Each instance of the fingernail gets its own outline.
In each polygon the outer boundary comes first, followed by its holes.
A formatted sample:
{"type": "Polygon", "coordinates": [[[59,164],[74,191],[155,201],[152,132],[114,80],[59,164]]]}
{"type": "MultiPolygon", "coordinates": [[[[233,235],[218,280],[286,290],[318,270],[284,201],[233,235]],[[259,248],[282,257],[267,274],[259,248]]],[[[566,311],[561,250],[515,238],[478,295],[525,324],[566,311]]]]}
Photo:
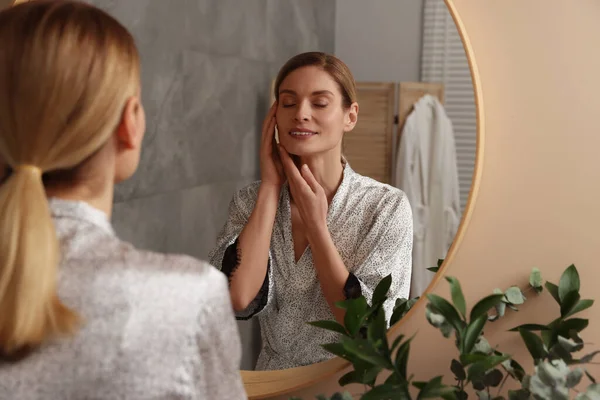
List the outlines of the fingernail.
{"type": "Polygon", "coordinates": [[[304,171],[308,172],[309,169],[307,165],[305,163],[302,167],[304,171]]]}

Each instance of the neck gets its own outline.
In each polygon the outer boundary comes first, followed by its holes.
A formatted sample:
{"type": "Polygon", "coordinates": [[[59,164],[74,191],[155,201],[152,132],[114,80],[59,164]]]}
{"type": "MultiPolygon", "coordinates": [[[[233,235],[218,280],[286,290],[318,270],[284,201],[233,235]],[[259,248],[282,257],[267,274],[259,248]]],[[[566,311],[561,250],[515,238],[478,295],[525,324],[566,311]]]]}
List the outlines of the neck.
{"type": "Polygon", "coordinates": [[[48,198],[56,198],[71,201],[82,201],[99,210],[105,213],[109,219],[111,218],[114,194],[114,185],[106,179],[104,182],[89,182],[80,184],[75,186],[71,186],[52,184],[46,186],[46,194],[48,198]]]}
{"type": "Polygon", "coordinates": [[[327,152],[308,156],[297,157],[298,166],[300,167],[304,164],[308,165],[312,173],[315,177],[317,181],[323,188],[330,203],[343,179],[343,165],[341,159],[341,150],[336,148],[327,152]]]}

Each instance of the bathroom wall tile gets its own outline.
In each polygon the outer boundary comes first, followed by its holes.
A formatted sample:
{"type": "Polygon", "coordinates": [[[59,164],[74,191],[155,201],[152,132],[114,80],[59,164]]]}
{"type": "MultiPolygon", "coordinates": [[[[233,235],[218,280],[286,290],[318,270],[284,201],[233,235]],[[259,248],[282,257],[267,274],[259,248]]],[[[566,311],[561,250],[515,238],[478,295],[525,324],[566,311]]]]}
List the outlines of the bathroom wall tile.
{"type": "Polygon", "coordinates": [[[317,23],[312,7],[306,7],[307,2],[301,2],[290,0],[267,0],[267,39],[268,61],[275,62],[280,64],[295,54],[305,51],[319,50],[319,40],[317,34],[317,23]]]}
{"type": "Polygon", "coordinates": [[[182,199],[181,191],[169,193],[131,201],[114,203],[113,210],[111,221],[117,234],[122,240],[132,243],[137,248],[159,252],[169,252],[173,242],[181,240],[182,235],[180,220],[180,214],[182,199]]]}
{"type": "Polygon", "coordinates": [[[269,78],[264,64],[231,57],[224,57],[186,51],[182,56],[180,74],[172,73],[169,83],[163,83],[161,89],[154,89],[153,94],[162,89],[164,95],[159,104],[151,98],[148,102],[148,126],[139,170],[134,178],[120,186],[117,191],[117,201],[134,198],[221,181],[229,181],[241,178],[258,176],[258,147],[262,122],[266,114],[269,78]]]}
{"type": "Polygon", "coordinates": [[[228,213],[229,204],[235,192],[253,181],[253,178],[239,181],[222,182],[200,186],[193,188],[165,193],[153,196],[114,203],[112,222],[119,237],[124,240],[130,242],[139,248],[171,253],[187,254],[197,258],[207,260],[209,252],[215,244],[216,239],[226,220],[228,213]]]}
{"type": "Polygon", "coordinates": [[[319,50],[332,54],[335,54],[335,35],[336,13],[336,0],[312,0],[313,4],[312,8],[315,16],[317,27],[317,37],[319,41],[319,50]]]}
{"type": "Polygon", "coordinates": [[[243,58],[259,61],[263,61],[266,56],[266,0],[246,0],[242,2],[238,0],[221,0],[212,2],[210,9],[211,21],[210,20],[211,32],[210,54],[218,55],[239,56],[243,58]]]}

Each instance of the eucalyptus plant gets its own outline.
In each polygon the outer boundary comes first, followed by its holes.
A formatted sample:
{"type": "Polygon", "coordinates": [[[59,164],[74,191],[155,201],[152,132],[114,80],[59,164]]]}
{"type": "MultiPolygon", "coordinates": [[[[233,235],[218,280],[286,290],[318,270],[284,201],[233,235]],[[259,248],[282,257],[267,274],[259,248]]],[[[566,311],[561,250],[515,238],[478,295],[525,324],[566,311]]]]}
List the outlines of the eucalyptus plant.
{"type": "MultiPolygon", "coordinates": [[[[418,390],[417,399],[441,398],[446,399],[468,399],[467,388],[472,387],[480,400],[504,400],[502,389],[508,378],[520,382],[521,389],[508,392],[508,400],[566,399],[585,375],[591,382],[586,391],[577,395],[577,400],[600,399],[600,386],[582,365],[590,363],[598,351],[576,359],[574,354],[582,350],[585,344],[579,335],[588,325],[588,320],[572,316],[592,306],[593,300],[581,299],[579,275],[575,266],[571,265],[563,272],[558,285],[548,282],[544,285],[539,269],[534,268],[530,274],[528,289],[522,290],[516,285],[503,290],[497,289],[474,304],[469,313],[460,283],[455,277],[446,277],[451,293],[450,301],[433,294],[427,294],[426,318],[431,325],[439,329],[445,338],[453,337],[459,355],[450,361],[450,370],[455,378],[452,384],[445,384],[441,375],[426,381],[414,381],[407,368],[412,337],[399,336],[390,344],[387,339],[388,325],[383,307],[391,282],[391,276],[387,276],[377,285],[370,304],[362,297],[341,302],[337,306],[347,310],[343,324],[333,321],[316,321],[309,324],[340,333],[340,341],[322,345],[328,352],[348,360],[354,369],[339,379],[341,387],[354,383],[365,385],[365,391],[359,395],[361,400],[412,399],[409,389],[411,385],[418,390]],[[510,330],[519,333],[533,359],[533,373],[529,376],[519,363],[490,345],[484,335],[484,326],[504,316],[507,308],[516,311],[527,299],[525,294],[531,291],[541,293],[545,287],[559,305],[560,316],[548,324],[524,324],[510,330]],[[377,384],[377,377],[386,370],[388,378],[377,384]]],[[[418,299],[397,299],[389,324],[393,325],[406,314],[418,299]]],[[[329,398],[320,395],[317,400],[348,400],[354,398],[349,392],[335,394],[329,398]]],[[[435,273],[443,260],[439,260],[438,265],[429,269],[435,273]]]]}

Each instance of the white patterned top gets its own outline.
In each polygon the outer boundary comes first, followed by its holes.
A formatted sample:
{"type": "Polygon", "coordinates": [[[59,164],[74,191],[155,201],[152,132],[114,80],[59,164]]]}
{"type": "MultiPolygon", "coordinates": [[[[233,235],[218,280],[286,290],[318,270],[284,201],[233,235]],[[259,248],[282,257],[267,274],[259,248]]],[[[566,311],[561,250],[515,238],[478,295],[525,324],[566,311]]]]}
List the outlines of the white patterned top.
{"type": "Polygon", "coordinates": [[[130,400],[169,399],[247,399],[239,372],[241,360],[241,345],[224,275],[208,264],[186,256],[160,254],[138,250],[117,238],[105,214],[84,203],[51,199],[51,208],[62,249],[62,260],[59,276],[59,297],[83,317],[83,327],[75,337],[48,343],[23,359],[12,363],[0,361],[0,399],[38,400],[61,399],[126,399],[130,400]]]}
{"type": "MultiPolygon", "coordinates": [[[[309,246],[296,264],[292,235],[289,187],[285,184],[282,190],[272,234],[268,269],[262,289],[247,309],[237,314],[238,320],[258,317],[261,329],[262,347],[255,370],[270,370],[291,368],[311,364],[333,357],[319,345],[338,341],[338,334],[308,325],[310,321],[335,319],[321,289],[313,263],[312,254],[309,246]]],[[[329,207],[327,218],[327,223],[331,236],[346,267],[351,274],[346,289],[352,281],[360,283],[359,294],[363,294],[370,304],[373,291],[380,280],[391,273],[393,282],[388,294],[389,299],[384,306],[388,320],[391,316],[396,298],[409,298],[412,264],[413,218],[407,197],[401,190],[358,174],[346,162],[342,181],[329,207]]],[[[260,182],[256,182],[237,192],[230,204],[228,219],[217,240],[217,244],[209,256],[212,264],[221,268],[228,275],[236,258],[227,255],[235,252],[238,237],[250,217],[256,202],[260,182]]]]}

